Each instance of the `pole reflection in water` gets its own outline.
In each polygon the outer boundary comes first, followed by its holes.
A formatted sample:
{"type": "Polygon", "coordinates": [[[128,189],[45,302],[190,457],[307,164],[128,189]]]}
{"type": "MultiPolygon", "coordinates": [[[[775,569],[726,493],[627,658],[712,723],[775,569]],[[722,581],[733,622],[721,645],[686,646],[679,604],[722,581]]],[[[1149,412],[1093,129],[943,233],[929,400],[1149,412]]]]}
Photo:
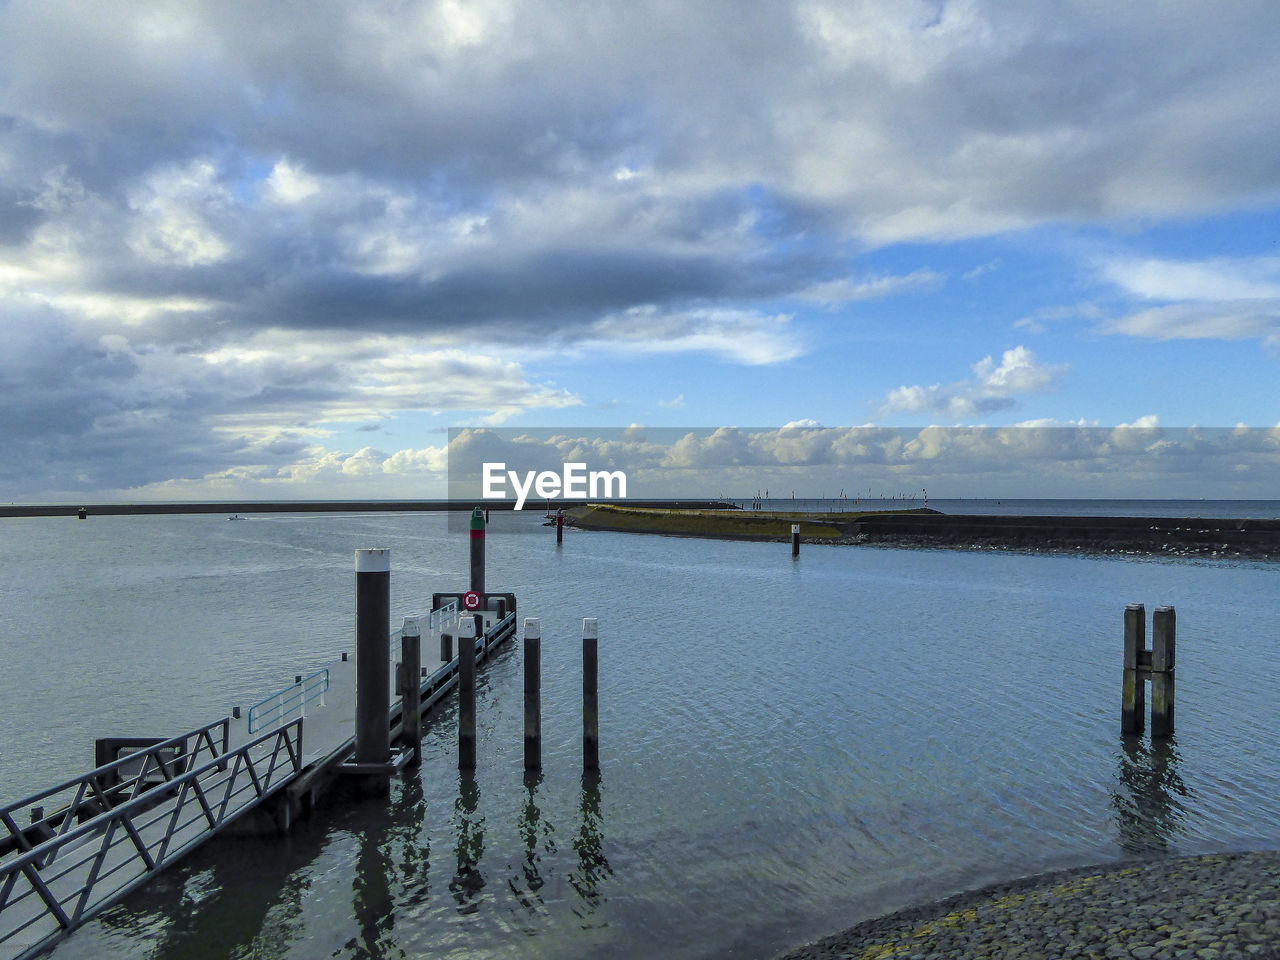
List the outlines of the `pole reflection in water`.
{"type": "Polygon", "coordinates": [[[430,886],[430,841],[423,827],[427,810],[427,805],[420,776],[403,777],[401,788],[392,805],[392,826],[390,830],[390,843],[399,856],[399,875],[403,888],[403,903],[410,906],[427,902],[430,886]]]}
{"type": "Polygon", "coordinates": [[[554,828],[543,816],[537,802],[537,791],[542,781],[541,773],[525,774],[526,795],[518,828],[525,847],[525,855],[520,874],[508,881],[510,888],[520,905],[532,913],[538,913],[545,906],[540,891],[546,882],[540,871],[541,852],[552,855],[558,850],[552,836],[554,828]]]}
{"type": "Polygon", "coordinates": [[[479,906],[479,898],[486,881],[478,866],[484,851],[484,818],[475,816],[479,800],[479,788],[474,776],[464,774],[460,776],[459,795],[455,803],[455,809],[458,832],[456,852],[457,870],[449,886],[458,904],[458,913],[463,914],[475,913],[479,906]]]}
{"type": "Polygon", "coordinates": [[[383,960],[386,956],[404,956],[391,939],[395,919],[394,901],[391,888],[393,864],[390,854],[391,834],[393,823],[391,809],[370,804],[370,812],[378,811],[358,834],[358,848],[353,886],[353,913],[360,933],[345,944],[350,956],[367,960],[383,960]]]}
{"type": "Polygon", "coordinates": [[[1139,736],[1122,737],[1122,749],[1118,756],[1118,777],[1112,796],[1120,844],[1126,852],[1138,854],[1164,852],[1175,838],[1183,832],[1187,803],[1193,796],[1178,773],[1181,760],[1173,737],[1146,742],[1139,736]]]}
{"type": "MultiPolygon", "coordinates": [[[[614,874],[602,850],[603,844],[600,779],[598,774],[583,774],[580,810],[582,817],[579,831],[572,844],[579,857],[578,868],[570,873],[569,881],[579,895],[580,905],[574,907],[574,912],[586,922],[606,899],[599,891],[599,884],[614,874]]],[[[592,924],[584,923],[583,928],[588,928],[592,924]]]]}

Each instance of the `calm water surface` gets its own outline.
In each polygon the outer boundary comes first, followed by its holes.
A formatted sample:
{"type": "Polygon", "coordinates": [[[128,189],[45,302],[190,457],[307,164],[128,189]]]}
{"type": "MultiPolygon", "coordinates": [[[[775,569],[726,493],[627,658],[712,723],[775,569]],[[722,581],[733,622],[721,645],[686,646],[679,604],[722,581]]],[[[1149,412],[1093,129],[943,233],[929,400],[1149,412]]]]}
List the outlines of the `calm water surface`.
{"type": "MultiPolygon", "coordinates": [[[[522,616],[542,617],[544,767],[540,782],[522,778],[522,649],[513,642],[482,670],[479,766],[474,782],[457,778],[452,711],[430,725],[420,772],[394,784],[390,800],[330,804],[291,835],[272,841],[218,841],[61,944],[54,957],[628,957],[765,957],[886,909],[1045,869],[1125,857],[1280,845],[1280,770],[1272,746],[1280,709],[1280,566],[1269,563],[1115,559],[999,552],[807,546],[794,564],[788,546],[567,531],[562,550],[536,514],[494,514],[488,542],[490,588],[516,591],[522,616]],[[1132,601],[1178,608],[1178,738],[1164,747],[1118,735],[1122,608],[1132,601]],[[580,780],[580,617],[600,618],[601,781],[580,780]]],[[[175,517],[9,520],[0,524],[6,573],[0,615],[0,799],[12,799],[90,764],[95,735],[171,734],[219,717],[351,646],[354,548],[391,547],[393,620],[428,608],[430,592],[466,586],[467,542],[435,514],[255,518],[175,517]]]]}

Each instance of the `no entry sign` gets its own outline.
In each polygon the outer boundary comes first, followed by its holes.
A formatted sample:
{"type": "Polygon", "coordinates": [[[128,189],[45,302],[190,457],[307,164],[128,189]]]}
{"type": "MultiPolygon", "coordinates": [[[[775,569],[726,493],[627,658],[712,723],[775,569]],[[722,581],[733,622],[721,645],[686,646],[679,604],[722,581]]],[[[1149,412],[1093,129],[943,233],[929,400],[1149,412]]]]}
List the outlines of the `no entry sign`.
{"type": "Polygon", "coordinates": [[[481,595],[475,591],[467,591],[463,597],[463,604],[466,610],[473,611],[479,609],[482,601],[481,595]]]}

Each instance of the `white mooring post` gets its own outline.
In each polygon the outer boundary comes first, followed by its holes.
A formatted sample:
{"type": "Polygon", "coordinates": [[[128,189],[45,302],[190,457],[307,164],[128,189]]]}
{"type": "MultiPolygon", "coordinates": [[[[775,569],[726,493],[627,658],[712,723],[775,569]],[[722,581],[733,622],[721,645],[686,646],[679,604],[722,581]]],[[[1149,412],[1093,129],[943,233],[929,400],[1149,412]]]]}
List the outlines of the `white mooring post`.
{"type": "Polygon", "coordinates": [[[413,756],[412,762],[416,765],[421,762],[421,630],[418,617],[405,617],[401,632],[401,650],[402,742],[411,748],[413,756]]]}
{"type": "Polygon", "coordinates": [[[386,549],[360,549],[355,553],[356,587],[356,705],[355,760],[356,764],[385,764],[390,762],[390,742],[388,719],[390,703],[390,686],[388,681],[390,585],[390,551],[386,549]]]}

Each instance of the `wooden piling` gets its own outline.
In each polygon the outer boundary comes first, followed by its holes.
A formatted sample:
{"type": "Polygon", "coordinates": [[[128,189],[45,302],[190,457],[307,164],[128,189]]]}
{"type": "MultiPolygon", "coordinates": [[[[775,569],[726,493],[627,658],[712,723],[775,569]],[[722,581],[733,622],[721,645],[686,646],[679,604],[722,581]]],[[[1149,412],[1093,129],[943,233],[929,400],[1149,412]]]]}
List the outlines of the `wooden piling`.
{"type": "Polygon", "coordinates": [[[540,691],[541,672],[540,661],[541,632],[539,618],[526,618],[524,636],[524,765],[526,771],[535,772],[541,769],[541,749],[542,743],[541,728],[540,691]]]}
{"type": "Polygon", "coordinates": [[[450,662],[453,658],[453,635],[445,632],[440,636],[440,660],[445,663],[450,662]]]}
{"type": "Polygon", "coordinates": [[[362,549],[356,551],[356,696],[355,763],[360,764],[385,764],[390,762],[390,736],[388,720],[390,701],[390,687],[388,682],[390,585],[390,551],[386,549],[362,549]]]}
{"type": "Polygon", "coordinates": [[[421,632],[419,620],[415,617],[405,617],[401,633],[401,660],[403,667],[404,681],[402,695],[402,743],[412,748],[412,762],[415,766],[421,762],[421,632]]]}
{"type": "Polygon", "coordinates": [[[460,770],[467,771],[474,770],[476,765],[476,691],[475,622],[472,617],[464,616],[459,620],[458,719],[458,765],[460,770]]]}
{"type": "Polygon", "coordinates": [[[1122,706],[1121,716],[1123,733],[1139,733],[1143,730],[1145,709],[1145,679],[1140,670],[1141,654],[1146,651],[1145,632],[1145,607],[1141,604],[1128,604],[1124,612],[1124,656],[1122,706]]]}
{"type": "Polygon", "coordinates": [[[583,654],[583,765],[584,773],[595,773],[599,771],[598,738],[598,618],[584,618],[582,630],[583,654]]]}
{"type": "Polygon", "coordinates": [[[1151,737],[1168,737],[1174,733],[1174,681],[1176,622],[1175,609],[1169,606],[1155,608],[1153,615],[1151,673],[1152,694],[1151,699],[1151,737]]]}

